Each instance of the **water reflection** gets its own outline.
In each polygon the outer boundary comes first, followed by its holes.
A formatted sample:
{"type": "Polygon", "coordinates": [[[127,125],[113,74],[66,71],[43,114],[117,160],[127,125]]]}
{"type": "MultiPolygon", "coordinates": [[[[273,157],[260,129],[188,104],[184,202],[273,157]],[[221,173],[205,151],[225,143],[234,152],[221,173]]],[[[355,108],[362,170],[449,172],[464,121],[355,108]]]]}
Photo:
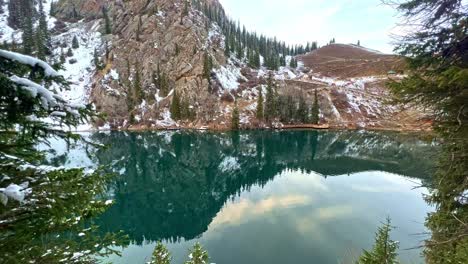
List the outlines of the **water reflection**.
{"type": "MultiPolygon", "coordinates": [[[[344,251],[349,250],[355,241],[369,241],[374,231],[374,225],[362,226],[369,219],[383,219],[397,203],[409,203],[404,197],[422,202],[420,193],[409,192],[408,180],[384,173],[392,173],[427,180],[432,160],[426,155],[433,150],[430,143],[422,141],[416,137],[389,133],[378,133],[296,131],[292,132],[200,133],[179,132],[94,134],[93,139],[110,146],[96,154],[100,164],[110,164],[114,172],[121,174],[111,187],[111,194],[117,203],[94,222],[100,226],[103,232],[124,230],[137,245],[160,240],[182,244],[186,241],[202,237],[207,248],[215,251],[219,263],[229,263],[229,250],[260,258],[258,262],[283,263],[280,258],[274,261],[266,256],[272,248],[277,248],[273,241],[278,240],[288,243],[287,253],[305,257],[314,257],[322,263],[336,263],[337,247],[344,251]],[[250,253],[249,245],[265,245],[250,253]],[[235,239],[249,239],[247,245],[235,239]],[[383,199],[385,193],[392,195],[390,200],[383,199]],[[351,175],[351,177],[331,177],[338,175],[351,175]],[[317,255],[306,254],[302,252],[313,252],[317,255]],[[259,237],[246,235],[257,233],[259,237]],[[359,215],[367,215],[363,220],[359,215]]],[[[423,216],[428,207],[422,206],[420,212],[423,216]]],[[[243,263],[254,263],[253,259],[244,259],[243,263]]],[[[358,253],[361,247],[353,247],[358,253]]],[[[305,259],[295,259],[301,263],[305,259]]]]}

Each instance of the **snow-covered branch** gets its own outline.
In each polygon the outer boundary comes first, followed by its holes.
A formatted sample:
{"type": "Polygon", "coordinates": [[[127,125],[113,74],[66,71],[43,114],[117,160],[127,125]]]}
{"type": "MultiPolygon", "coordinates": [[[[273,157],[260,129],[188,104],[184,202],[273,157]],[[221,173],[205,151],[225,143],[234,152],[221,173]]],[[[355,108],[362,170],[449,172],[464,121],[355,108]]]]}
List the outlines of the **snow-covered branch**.
{"type": "MultiPolygon", "coordinates": [[[[58,107],[74,115],[79,115],[79,113],[75,110],[80,109],[84,109],[85,107],[84,105],[68,103],[65,99],[42,86],[28,79],[19,77],[14,75],[8,78],[12,81],[19,86],[18,87],[30,93],[31,96],[34,97],[40,96],[41,104],[42,108],[46,110],[50,110],[50,108],[58,107]]],[[[55,111],[50,115],[55,116],[63,116],[67,114],[61,112],[55,111]]]]}
{"type": "Polygon", "coordinates": [[[2,50],[0,48],[0,57],[21,63],[21,64],[30,65],[31,67],[35,67],[36,65],[44,69],[44,72],[47,77],[58,77],[59,75],[57,71],[52,68],[49,64],[43,61],[33,57],[13,52],[2,50]]]}

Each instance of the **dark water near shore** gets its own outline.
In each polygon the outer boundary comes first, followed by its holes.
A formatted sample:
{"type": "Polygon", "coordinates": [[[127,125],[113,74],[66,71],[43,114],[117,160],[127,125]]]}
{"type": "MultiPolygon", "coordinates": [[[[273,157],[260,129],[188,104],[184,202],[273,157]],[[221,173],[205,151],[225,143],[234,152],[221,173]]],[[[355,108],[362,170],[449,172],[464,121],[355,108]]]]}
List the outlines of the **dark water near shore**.
{"type": "Polygon", "coordinates": [[[396,228],[392,234],[392,239],[400,241],[400,256],[404,263],[423,263],[419,250],[403,250],[418,246],[425,237],[415,235],[426,231],[423,224],[425,216],[431,210],[421,197],[427,190],[414,187],[428,181],[436,148],[428,141],[413,135],[376,132],[326,132],[306,131],[258,132],[234,133],[164,132],[94,134],[92,139],[110,146],[106,149],[99,151],[94,162],[110,166],[119,175],[109,187],[109,196],[116,203],[94,222],[105,232],[122,230],[129,235],[131,243],[121,251],[123,257],[113,256],[106,260],[116,263],[143,263],[149,260],[156,242],[162,239],[174,256],[174,263],[182,263],[188,254],[188,250],[197,240],[209,251],[210,262],[231,264],[246,263],[320,263],[324,264],[352,263],[363,249],[372,247],[375,230],[388,215],[396,228]]]}

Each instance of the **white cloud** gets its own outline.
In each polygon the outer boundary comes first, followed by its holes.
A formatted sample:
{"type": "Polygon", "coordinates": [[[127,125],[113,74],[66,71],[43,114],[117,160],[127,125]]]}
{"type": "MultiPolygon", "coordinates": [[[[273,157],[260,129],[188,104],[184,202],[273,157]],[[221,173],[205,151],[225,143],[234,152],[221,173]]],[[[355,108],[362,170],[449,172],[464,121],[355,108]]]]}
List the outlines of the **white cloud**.
{"type": "Polygon", "coordinates": [[[331,38],[335,38],[340,43],[356,43],[359,39],[363,45],[386,52],[391,52],[393,48],[390,33],[395,27],[397,19],[391,7],[382,5],[379,0],[362,0],[358,1],[344,0],[290,0],[286,1],[272,0],[220,0],[228,14],[234,19],[238,20],[249,29],[271,36],[275,36],[279,39],[292,44],[304,43],[316,40],[322,45],[326,44],[331,38]]]}

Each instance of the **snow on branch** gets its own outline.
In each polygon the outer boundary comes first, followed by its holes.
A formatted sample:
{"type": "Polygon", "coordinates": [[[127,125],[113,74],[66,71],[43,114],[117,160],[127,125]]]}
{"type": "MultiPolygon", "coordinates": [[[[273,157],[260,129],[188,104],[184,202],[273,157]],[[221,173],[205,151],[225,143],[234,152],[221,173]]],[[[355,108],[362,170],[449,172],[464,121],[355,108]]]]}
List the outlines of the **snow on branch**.
{"type": "Polygon", "coordinates": [[[53,107],[57,106],[57,101],[55,98],[53,93],[40,85],[28,79],[23,78],[16,76],[12,76],[8,78],[13,82],[19,85],[23,90],[28,91],[31,95],[31,96],[35,98],[39,95],[41,96],[42,107],[48,111],[49,107],[53,107]]]}
{"type": "Polygon", "coordinates": [[[44,69],[45,75],[48,77],[58,77],[59,75],[57,71],[52,68],[49,64],[43,61],[33,57],[13,52],[2,50],[0,48],[0,57],[1,57],[14,61],[18,62],[22,64],[29,65],[33,67],[37,65],[38,66],[44,69]]]}
{"type": "MultiPolygon", "coordinates": [[[[52,92],[40,85],[28,79],[19,77],[14,75],[8,78],[19,86],[18,87],[30,93],[31,96],[35,98],[39,95],[43,109],[48,110],[58,106],[60,109],[64,109],[75,116],[79,116],[77,109],[84,109],[85,106],[78,104],[71,104],[69,103],[59,95],[52,92]]],[[[56,111],[52,113],[52,116],[63,116],[64,113],[56,111]]]]}

